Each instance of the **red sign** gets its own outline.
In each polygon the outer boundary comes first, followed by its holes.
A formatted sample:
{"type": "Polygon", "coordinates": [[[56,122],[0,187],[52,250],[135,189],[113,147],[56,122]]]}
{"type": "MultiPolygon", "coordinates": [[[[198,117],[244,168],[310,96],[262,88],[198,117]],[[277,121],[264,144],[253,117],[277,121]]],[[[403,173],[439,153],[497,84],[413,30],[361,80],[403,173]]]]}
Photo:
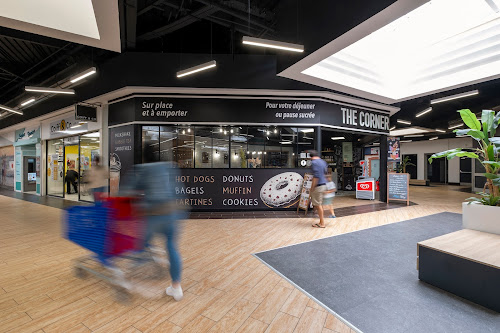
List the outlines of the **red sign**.
{"type": "Polygon", "coordinates": [[[361,182],[357,183],[357,190],[360,191],[373,191],[373,182],[371,181],[367,182],[361,182]]]}

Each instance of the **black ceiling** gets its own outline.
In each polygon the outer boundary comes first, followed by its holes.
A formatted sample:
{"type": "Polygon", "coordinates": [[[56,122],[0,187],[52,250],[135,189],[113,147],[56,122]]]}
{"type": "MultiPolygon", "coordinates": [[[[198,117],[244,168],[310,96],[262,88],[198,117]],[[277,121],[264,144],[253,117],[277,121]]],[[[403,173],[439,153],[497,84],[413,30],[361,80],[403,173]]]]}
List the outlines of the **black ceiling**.
{"type": "MultiPolygon", "coordinates": [[[[306,55],[332,40],[391,4],[394,0],[373,1],[369,0],[317,0],[313,1],[295,0],[119,0],[122,52],[135,52],[221,54],[276,54],[276,52],[246,47],[241,44],[241,36],[246,35],[302,43],[306,46],[306,55]]],[[[25,85],[52,85],[91,66],[97,66],[117,56],[117,53],[0,27],[0,104],[15,107],[26,98],[23,89],[25,85]]],[[[432,128],[446,128],[449,120],[457,119],[456,110],[468,107],[476,111],[486,108],[493,108],[500,105],[499,80],[495,80],[464,88],[420,98],[397,104],[402,110],[390,119],[394,124],[397,118],[411,120],[414,125],[432,128]],[[429,106],[430,99],[473,89],[480,89],[480,96],[435,105],[432,112],[416,119],[415,114],[429,106]]],[[[278,67],[285,66],[298,60],[297,56],[279,53],[278,67]]]]}

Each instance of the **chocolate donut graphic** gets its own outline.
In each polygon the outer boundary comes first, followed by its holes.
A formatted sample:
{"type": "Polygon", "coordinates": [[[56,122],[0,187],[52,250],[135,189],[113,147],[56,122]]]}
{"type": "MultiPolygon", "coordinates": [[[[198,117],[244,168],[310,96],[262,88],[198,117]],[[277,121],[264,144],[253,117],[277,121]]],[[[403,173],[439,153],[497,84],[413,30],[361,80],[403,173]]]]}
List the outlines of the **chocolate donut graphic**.
{"type": "Polygon", "coordinates": [[[273,207],[280,207],[292,203],[300,194],[303,182],[303,178],[300,174],[293,172],[286,172],[277,175],[269,179],[262,187],[260,193],[261,200],[268,206],[273,207]]]}

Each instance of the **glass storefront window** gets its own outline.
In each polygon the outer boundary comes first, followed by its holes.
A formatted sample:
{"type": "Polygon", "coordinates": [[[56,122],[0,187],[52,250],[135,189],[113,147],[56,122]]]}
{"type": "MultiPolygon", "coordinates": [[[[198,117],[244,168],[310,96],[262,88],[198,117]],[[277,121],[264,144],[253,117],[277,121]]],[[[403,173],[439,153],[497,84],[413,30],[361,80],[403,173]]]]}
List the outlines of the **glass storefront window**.
{"type": "Polygon", "coordinates": [[[65,184],[64,177],[64,143],[63,139],[57,139],[53,140],[48,140],[47,143],[47,194],[60,197],[64,197],[65,184]]]}
{"type": "Polygon", "coordinates": [[[230,164],[231,168],[247,168],[247,140],[248,142],[247,127],[231,127],[230,130],[231,145],[230,158],[230,164]]]}
{"type": "Polygon", "coordinates": [[[194,130],[189,126],[183,126],[177,128],[177,139],[175,153],[177,163],[180,168],[194,168],[194,130]]]}
{"type": "Polygon", "coordinates": [[[265,127],[248,127],[248,145],[247,156],[248,168],[263,168],[265,164],[265,158],[266,154],[265,149],[265,145],[267,140],[268,134],[267,135],[268,129],[265,127]]]}
{"type": "Polygon", "coordinates": [[[310,167],[310,161],[308,151],[313,150],[314,148],[314,143],[315,133],[314,128],[297,128],[298,138],[298,142],[297,142],[299,161],[298,167],[306,167],[306,168],[310,167]]]}
{"type": "MultiPolygon", "coordinates": [[[[157,147],[158,149],[155,149],[155,156],[156,160],[159,160],[159,155],[160,147],[159,149],[160,142],[160,137],[159,126],[143,126],[142,129],[142,141],[143,145],[150,145],[156,148],[157,147]]],[[[143,164],[144,162],[144,155],[143,157],[143,164]]]]}
{"type": "Polygon", "coordinates": [[[229,145],[230,129],[225,127],[221,127],[217,130],[213,130],[212,144],[213,168],[229,168],[229,145]]]}
{"type": "Polygon", "coordinates": [[[161,161],[175,161],[182,168],[284,168],[307,167],[308,150],[314,149],[314,128],[306,128],[262,126],[143,126],[142,131],[143,144],[147,143],[158,147],[158,154],[161,161]]]}
{"type": "Polygon", "coordinates": [[[215,129],[215,127],[196,127],[195,130],[195,168],[212,168],[212,133],[215,129]]]}

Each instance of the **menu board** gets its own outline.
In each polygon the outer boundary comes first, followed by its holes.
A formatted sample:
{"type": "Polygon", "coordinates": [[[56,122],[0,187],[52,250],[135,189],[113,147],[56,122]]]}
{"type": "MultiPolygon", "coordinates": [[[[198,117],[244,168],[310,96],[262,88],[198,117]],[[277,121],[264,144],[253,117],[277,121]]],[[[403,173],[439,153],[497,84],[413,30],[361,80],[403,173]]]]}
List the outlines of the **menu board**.
{"type": "Polygon", "coordinates": [[[410,175],[407,173],[388,173],[388,179],[387,203],[390,200],[407,201],[407,205],[409,205],[409,181],[410,175]]]}
{"type": "Polygon", "coordinates": [[[299,203],[297,208],[297,212],[301,209],[305,210],[307,214],[307,212],[309,207],[311,194],[310,191],[312,185],[313,175],[314,174],[306,173],[304,175],[304,180],[300,195],[299,203]]]}

